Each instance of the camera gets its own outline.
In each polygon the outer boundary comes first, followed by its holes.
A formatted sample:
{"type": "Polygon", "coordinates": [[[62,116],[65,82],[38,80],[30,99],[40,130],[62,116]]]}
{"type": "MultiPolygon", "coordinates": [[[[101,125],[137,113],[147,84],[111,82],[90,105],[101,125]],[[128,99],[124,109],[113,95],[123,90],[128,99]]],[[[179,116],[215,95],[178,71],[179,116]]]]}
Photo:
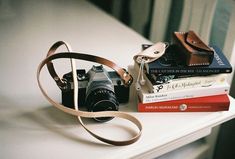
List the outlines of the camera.
{"type": "MultiPolygon", "coordinates": [[[[108,72],[102,65],[98,66],[94,66],[87,72],[83,69],[77,70],[78,90],[78,106],[85,106],[87,110],[91,112],[108,111],[118,111],[119,107],[119,103],[124,103],[128,102],[129,98],[129,87],[124,86],[123,81],[115,71],[108,72]]],[[[62,77],[67,83],[67,88],[64,90],[62,90],[62,104],[70,108],[74,108],[73,99],[73,87],[74,89],[73,83],[72,72],[69,72],[62,77]]],[[[94,118],[98,121],[103,122],[113,119],[110,117],[104,117],[100,118],[94,118]]]]}

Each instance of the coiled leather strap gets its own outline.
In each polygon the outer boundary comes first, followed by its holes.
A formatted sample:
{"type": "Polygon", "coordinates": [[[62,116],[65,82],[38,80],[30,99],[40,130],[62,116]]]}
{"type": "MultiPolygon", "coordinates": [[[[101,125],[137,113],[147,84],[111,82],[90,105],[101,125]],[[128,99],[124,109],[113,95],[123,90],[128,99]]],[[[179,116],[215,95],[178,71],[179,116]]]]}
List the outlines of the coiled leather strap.
{"type": "Polygon", "coordinates": [[[64,83],[63,80],[58,77],[54,68],[52,61],[59,58],[68,58],[85,60],[89,61],[96,62],[103,64],[117,71],[117,72],[123,80],[126,85],[130,85],[132,81],[132,77],[124,70],[111,61],[105,59],[97,56],[90,55],[72,52],[55,53],[56,49],[62,45],[65,45],[69,52],[69,45],[62,41],[59,41],[52,46],[48,52],[47,57],[39,64],[37,72],[37,79],[38,85],[41,91],[45,97],[52,105],[61,110],[67,113],[72,115],[77,116],[80,123],[83,127],[85,129],[93,136],[98,139],[106,143],[113,145],[120,146],[127,145],[131,144],[135,142],[140,138],[142,131],[142,126],[139,120],[133,116],[127,113],[119,111],[109,111],[93,112],[89,112],[81,111],[77,109],[72,109],[58,103],[49,97],[43,87],[40,81],[40,73],[43,66],[47,65],[48,68],[51,75],[56,82],[58,86],[63,88],[64,83]],[[90,129],[86,127],[86,125],[82,122],[81,117],[88,118],[109,117],[115,117],[122,118],[128,120],[134,124],[136,125],[139,130],[139,132],[133,137],[128,140],[121,141],[111,140],[100,136],[91,131],[90,129]]]}

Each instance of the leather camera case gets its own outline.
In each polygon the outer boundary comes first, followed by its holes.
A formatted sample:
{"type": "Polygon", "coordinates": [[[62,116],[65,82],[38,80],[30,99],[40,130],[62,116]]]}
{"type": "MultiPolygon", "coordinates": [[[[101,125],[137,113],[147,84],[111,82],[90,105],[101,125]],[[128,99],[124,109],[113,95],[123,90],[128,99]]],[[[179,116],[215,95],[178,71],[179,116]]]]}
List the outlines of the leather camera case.
{"type": "Polygon", "coordinates": [[[214,51],[208,46],[192,31],[187,31],[189,32],[174,32],[173,35],[173,44],[178,46],[179,50],[178,50],[182,60],[185,60],[187,66],[207,66],[211,64],[213,60],[214,55],[214,51]]]}

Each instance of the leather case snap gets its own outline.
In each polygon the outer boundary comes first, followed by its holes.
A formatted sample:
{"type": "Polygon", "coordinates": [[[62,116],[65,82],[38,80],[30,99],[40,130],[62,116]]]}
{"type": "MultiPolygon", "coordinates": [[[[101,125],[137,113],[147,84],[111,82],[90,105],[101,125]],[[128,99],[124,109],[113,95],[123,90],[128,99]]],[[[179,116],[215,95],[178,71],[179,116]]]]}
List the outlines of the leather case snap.
{"type": "Polygon", "coordinates": [[[178,46],[179,50],[178,50],[182,60],[185,60],[185,64],[188,66],[206,66],[211,64],[214,56],[214,51],[208,46],[192,31],[187,31],[189,32],[174,32],[173,35],[173,44],[178,46]]]}

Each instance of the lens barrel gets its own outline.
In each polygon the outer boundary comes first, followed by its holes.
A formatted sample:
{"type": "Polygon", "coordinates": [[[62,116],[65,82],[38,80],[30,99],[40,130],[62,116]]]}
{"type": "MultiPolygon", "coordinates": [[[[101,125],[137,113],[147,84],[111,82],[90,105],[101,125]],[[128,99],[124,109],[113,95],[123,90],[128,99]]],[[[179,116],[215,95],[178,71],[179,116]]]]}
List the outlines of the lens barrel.
{"type": "MultiPolygon", "coordinates": [[[[117,111],[119,103],[116,97],[114,92],[105,88],[98,88],[90,92],[90,94],[88,94],[86,100],[86,104],[88,111],[94,112],[105,111],[117,111]]],[[[96,120],[100,122],[105,122],[110,120],[114,117],[101,117],[99,118],[93,118],[96,120]]]]}

